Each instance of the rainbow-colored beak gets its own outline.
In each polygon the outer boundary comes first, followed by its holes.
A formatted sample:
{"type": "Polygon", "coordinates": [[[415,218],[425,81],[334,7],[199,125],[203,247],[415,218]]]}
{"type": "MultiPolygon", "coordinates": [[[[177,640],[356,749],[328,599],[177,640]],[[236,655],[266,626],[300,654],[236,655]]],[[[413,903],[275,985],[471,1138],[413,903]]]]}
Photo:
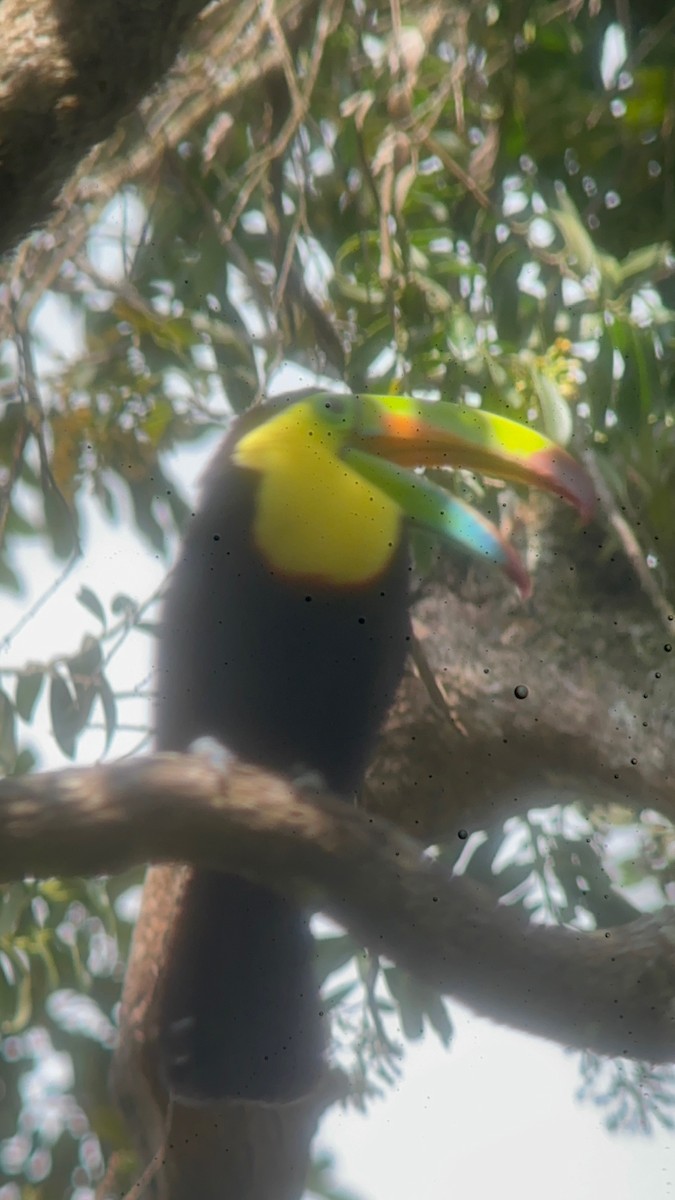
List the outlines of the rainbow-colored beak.
{"type": "Polygon", "coordinates": [[[454,404],[419,401],[405,396],[362,394],[353,398],[355,403],[341,455],[352,468],[395,500],[411,521],[460,544],[477,556],[486,558],[501,566],[525,595],[531,590],[528,574],[514,549],[491,523],[467,505],[425,477],[401,468],[432,466],[460,467],[517,483],[525,484],[557,494],[575,506],[585,522],[592,516],[596,504],[592,481],[583,467],[564,450],[528,426],[486,412],[454,404]]]}

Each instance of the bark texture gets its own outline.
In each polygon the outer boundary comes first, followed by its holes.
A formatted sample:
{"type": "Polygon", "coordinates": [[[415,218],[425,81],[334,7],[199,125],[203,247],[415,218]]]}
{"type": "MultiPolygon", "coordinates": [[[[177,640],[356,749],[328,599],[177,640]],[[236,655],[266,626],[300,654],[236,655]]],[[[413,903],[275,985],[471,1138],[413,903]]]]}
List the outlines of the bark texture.
{"type": "Polygon", "coordinates": [[[92,146],[108,137],[121,117],[126,116],[157,83],[175,59],[187,30],[205,5],[205,0],[109,0],[93,5],[82,5],[73,0],[5,0],[0,13],[0,191],[3,211],[0,220],[0,252],[10,248],[27,230],[46,220],[56,196],[79,161],[92,146]]]}

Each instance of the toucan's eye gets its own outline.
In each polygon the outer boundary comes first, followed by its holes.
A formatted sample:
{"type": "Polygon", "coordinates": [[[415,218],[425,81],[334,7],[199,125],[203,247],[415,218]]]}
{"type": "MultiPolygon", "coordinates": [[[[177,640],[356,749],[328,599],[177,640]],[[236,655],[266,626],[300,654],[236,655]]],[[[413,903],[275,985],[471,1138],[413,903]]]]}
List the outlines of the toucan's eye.
{"type": "Polygon", "coordinates": [[[337,395],[336,397],[325,402],[325,408],[335,415],[344,415],[346,412],[346,402],[344,398],[337,395]]]}
{"type": "Polygon", "coordinates": [[[353,397],[350,395],[324,395],[321,399],[320,406],[324,420],[332,424],[343,426],[350,419],[352,408],[353,397]]]}

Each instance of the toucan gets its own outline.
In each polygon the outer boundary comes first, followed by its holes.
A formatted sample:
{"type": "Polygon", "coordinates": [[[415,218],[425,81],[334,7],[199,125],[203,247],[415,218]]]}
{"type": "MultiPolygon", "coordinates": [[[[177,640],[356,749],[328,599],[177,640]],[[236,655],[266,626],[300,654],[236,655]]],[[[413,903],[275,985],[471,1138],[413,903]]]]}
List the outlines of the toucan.
{"type": "MultiPolygon", "coordinates": [[[[201,500],[192,519],[166,593],[158,660],[157,748],[184,751],[201,738],[214,739],[244,761],[294,777],[313,772],[331,792],[352,799],[362,781],[379,730],[401,678],[410,638],[410,530],[418,526],[502,568],[524,594],[529,589],[527,574],[514,549],[485,518],[415,468],[455,466],[548,490],[572,502],[586,519],[594,506],[593,487],[585,471],[570,455],[529,426],[459,404],[393,395],[319,393],[261,403],[234,421],[206,473],[201,500]]],[[[199,870],[192,874],[174,933],[160,1004],[160,1057],[166,1085],[177,1099],[188,1104],[229,1099],[290,1102],[310,1092],[321,1073],[326,1041],[325,1025],[313,970],[313,944],[306,914],[280,893],[230,874],[199,870]]]]}

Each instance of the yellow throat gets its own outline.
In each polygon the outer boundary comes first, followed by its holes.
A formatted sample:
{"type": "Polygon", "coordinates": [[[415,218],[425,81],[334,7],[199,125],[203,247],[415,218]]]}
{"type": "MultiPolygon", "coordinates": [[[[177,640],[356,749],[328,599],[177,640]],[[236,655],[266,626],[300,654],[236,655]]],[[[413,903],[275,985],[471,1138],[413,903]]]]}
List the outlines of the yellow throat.
{"type": "Polygon", "coordinates": [[[395,502],[350,469],[339,457],[341,431],[326,427],[309,404],[295,403],[246,433],[236,445],[232,457],[236,465],[256,471],[260,475],[253,530],[256,546],[271,568],[284,576],[346,587],[367,583],[387,568],[401,537],[401,511],[395,502]]]}

